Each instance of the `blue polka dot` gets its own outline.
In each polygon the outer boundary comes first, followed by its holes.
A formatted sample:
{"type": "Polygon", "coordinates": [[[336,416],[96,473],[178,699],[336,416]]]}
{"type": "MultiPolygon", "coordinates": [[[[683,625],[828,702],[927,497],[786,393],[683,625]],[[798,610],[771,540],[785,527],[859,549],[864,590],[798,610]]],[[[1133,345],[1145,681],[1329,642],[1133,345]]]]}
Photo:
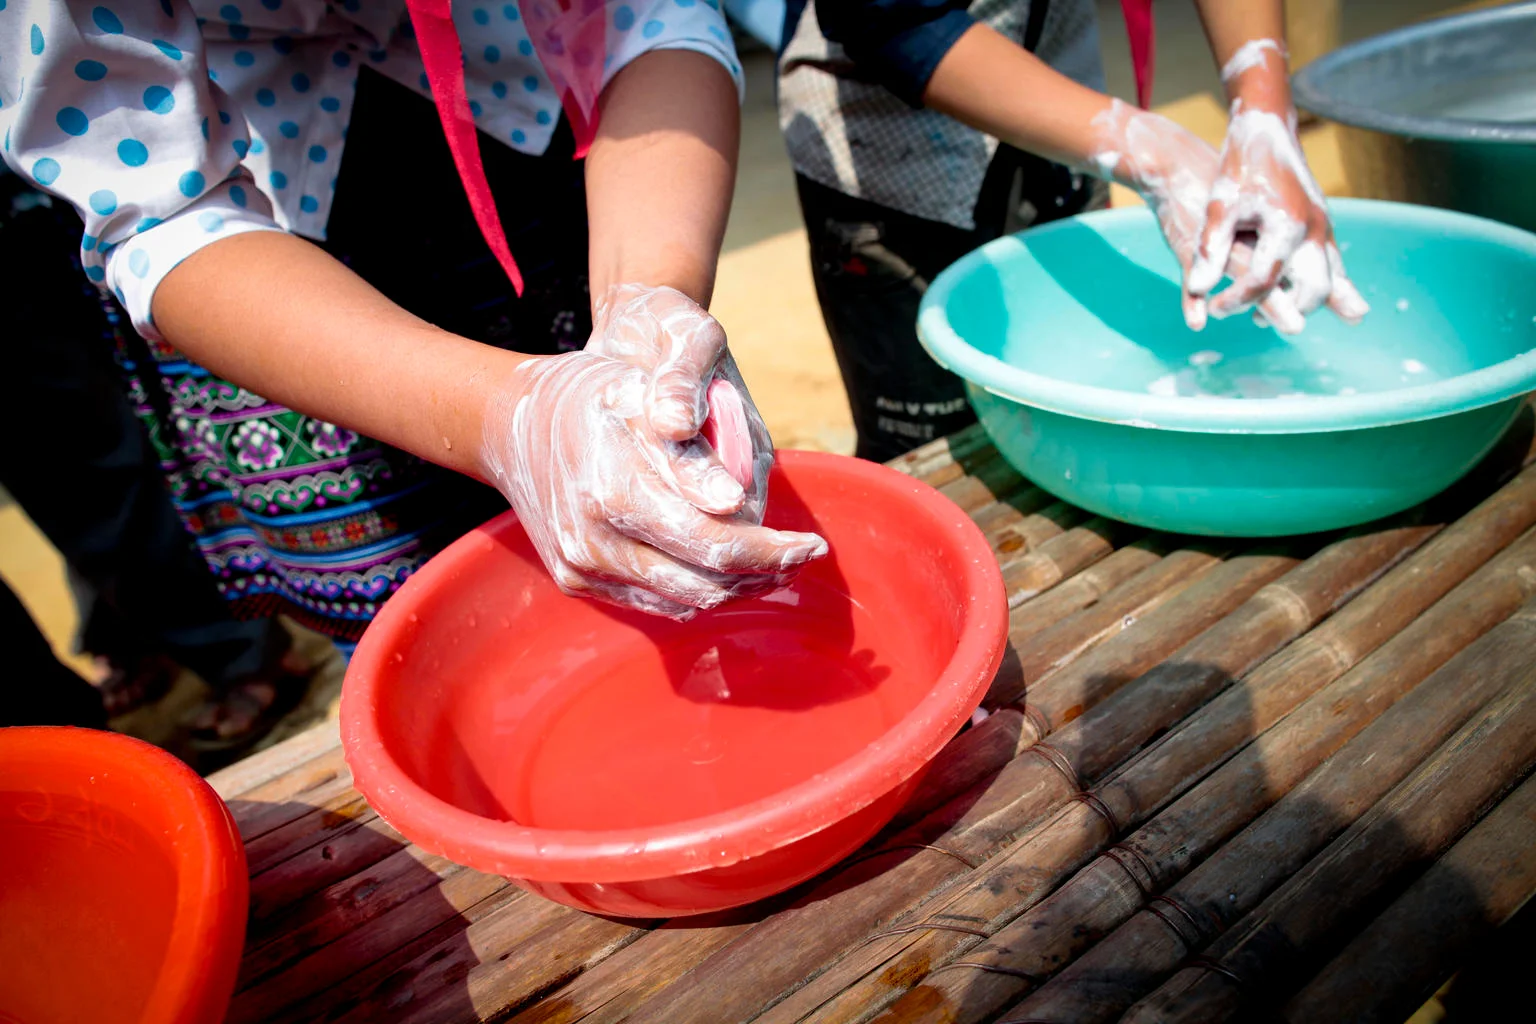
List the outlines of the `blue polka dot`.
{"type": "Polygon", "coordinates": [[[535,119],[539,125],[547,125],[551,123],[552,117],[549,111],[545,110],[541,110],[537,112],[535,119]]]}
{"type": "Polygon", "coordinates": [[[109,215],[116,211],[118,203],[115,193],[107,188],[92,193],[89,197],[88,202],[92,210],[103,216],[109,215]]]}
{"type": "Polygon", "coordinates": [[[273,49],[281,55],[288,55],[292,53],[294,49],[294,40],[288,36],[279,36],[273,40],[272,45],[273,49]]]}
{"type": "Polygon", "coordinates": [[[243,19],[243,15],[239,8],[233,4],[225,4],[219,10],[219,15],[225,21],[234,24],[240,23],[243,19]]]}
{"type": "Polygon", "coordinates": [[[306,195],[300,199],[300,208],[302,212],[312,214],[318,211],[319,207],[318,201],[314,196],[306,195]]]}
{"type": "Polygon", "coordinates": [[[505,4],[502,8],[502,12],[505,18],[512,21],[517,21],[521,18],[519,10],[515,4],[505,4]]]}
{"type": "Polygon", "coordinates": [[[75,73],[79,79],[92,82],[99,81],[107,75],[108,69],[104,64],[93,60],[82,60],[75,65],[75,73]]]}
{"type": "Polygon", "coordinates": [[[491,89],[495,97],[499,99],[504,99],[508,91],[505,82],[497,81],[492,83],[491,89]]]}
{"type": "Polygon", "coordinates": [[[332,55],[332,62],[335,67],[343,69],[348,67],[351,63],[351,59],[350,55],[342,51],[338,51],[332,55]]]}
{"type": "Polygon", "coordinates": [[[309,160],[314,163],[321,163],[325,161],[328,155],[325,147],[317,144],[309,147],[307,155],[309,160]]]}
{"type": "Polygon", "coordinates": [[[98,240],[96,237],[88,234],[82,234],[81,246],[83,251],[91,251],[96,247],[98,240]]]}
{"type": "Polygon", "coordinates": [[[198,222],[205,232],[215,232],[221,229],[224,225],[224,220],[222,216],[213,211],[206,211],[199,215],[198,222]]]}
{"type": "Polygon", "coordinates": [[[697,0],[674,0],[674,1],[678,7],[689,8],[695,6],[697,0]]]}
{"type": "Polygon", "coordinates": [[[274,189],[281,190],[287,188],[288,180],[286,174],[280,171],[273,171],[269,176],[269,182],[274,189]]]}
{"type": "Polygon", "coordinates": [[[355,13],[359,10],[361,5],[360,0],[343,0],[343,8],[349,12],[355,13]]]}
{"type": "Polygon", "coordinates": [[[480,103],[472,100],[469,105],[472,116],[477,118],[481,116],[482,112],[482,107],[480,103]]]}
{"type": "Polygon", "coordinates": [[[183,57],[183,53],[179,47],[172,43],[164,40],[156,39],[151,42],[166,56],[173,60],[180,61],[183,57]]]}
{"type": "Polygon", "coordinates": [[[160,5],[162,10],[167,17],[174,17],[174,10],[172,4],[172,0],[160,0],[160,5]]]}
{"type": "Polygon", "coordinates": [[[30,35],[30,46],[31,52],[34,56],[39,55],[43,52],[45,46],[43,33],[39,26],[35,24],[31,26],[30,35]]]}
{"type": "Polygon", "coordinates": [[[219,76],[216,70],[210,69],[208,72],[209,79],[215,82],[219,81],[219,76]]]}
{"type": "Polygon", "coordinates": [[[247,140],[241,139],[235,139],[231,144],[237,156],[241,159],[245,158],[249,149],[249,144],[247,140]]]}
{"type": "Polygon", "coordinates": [[[97,27],[105,34],[121,34],[123,30],[123,25],[119,18],[109,8],[102,6],[97,6],[92,13],[92,18],[97,27]]]}
{"type": "Polygon", "coordinates": [[[137,277],[141,279],[147,276],[150,268],[150,260],[147,253],[141,249],[137,249],[129,254],[128,266],[131,272],[137,277]]]}
{"type": "Polygon", "coordinates": [[[145,217],[136,225],[135,232],[143,232],[157,226],[163,222],[161,218],[151,217],[145,217]]]}
{"type": "Polygon", "coordinates": [[[242,208],[246,208],[248,201],[248,197],[244,188],[238,185],[230,186],[229,194],[232,201],[238,206],[242,208]]]}
{"type": "Polygon", "coordinates": [[[526,142],[526,134],[521,130],[512,130],[510,137],[512,142],[520,144],[526,142]]]}
{"type": "Polygon", "coordinates": [[[524,39],[519,41],[518,46],[519,52],[524,56],[533,56],[534,52],[534,48],[530,40],[524,39]]]}
{"type": "Polygon", "coordinates": [[[427,75],[423,72],[420,76],[419,82],[422,90],[430,92],[430,83],[427,75]]]}
{"type": "Polygon", "coordinates": [[[526,91],[533,92],[537,91],[539,87],[539,81],[537,77],[533,75],[528,75],[521,81],[526,91]]]}
{"type": "Polygon", "coordinates": [[[616,9],[613,16],[615,28],[621,31],[627,31],[631,29],[635,21],[635,14],[632,8],[624,4],[616,9]]]}
{"type": "Polygon", "coordinates": [[[249,151],[252,155],[256,155],[265,151],[266,147],[264,143],[258,138],[252,138],[249,151]]]}
{"type": "Polygon", "coordinates": [[[383,50],[374,50],[369,53],[369,58],[373,63],[378,64],[382,63],[387,59],[388,55],[387,51],[383,50]]]}
{"type": "Polygon", "coordinates": [[[653,19],[646,22],[642,29],[642,36],[647,39],[655,38],[658,35],[665,29],[665,25],[661,21],[653,19]]]}
{"type": "Polygon", "coordinates": [[[171,113],[175,104],[174,96],[171,90],[164,86],[155,85],[146,89],[143,95],[143,99],[146,109],[157,114],[164,115],[171,113]]]}
{"type": "Polygon", "coordinates": [[[231,24],[228,29],[232,39],[236,41],[245,41],[249,39],[251,32],[250,27],[240,24],[231,24]]]}
{"type": "Polygon", "coordinates": [[[218,117],[221,123],[226,126],[230,124],[232,120],[231,115],[222,110],[218,112],[218,117]]]}
{"type": "Polygon", "coordinates": [[[40,184],[45,186],[50,185],[57,180],[61,170],[60,164],[52,158],[45,157],[37,160],[34,164],[32,170],[32,176],[40,184]]]}
{"type": "Polygon", "coordinates": [[[275,11],[279,9],[282,4],[282,0],[261,0],[262,6],[268,10],[275,11]]]}
{"type": "Polygon", "coordinates": [[[56,116],[56,121],[60,129],[72,136],[82,136],[87,132],[89,125],[89,120],[84,112],[74,107],[63,107],[56,116]]]}
{"type": "Polygon", "coordinates": [[[483,9],[477,9],[473,11],[472,17],[475,23],[482,26],[489,24],[489,14],[483,9]]]}
{"type": "Polygon", "coordinates": [[[295,122],[289,121],[284,121],[279,126],[279,131],[285,138],[292,139],[297,138],[299,131],[299,127],[295,122]]]}
{"type": "Polygon", "coordinates": [[[321,109],[329,113],[335,113],[339,111],[340,107],[340,101],[333,97],[325,97],[320,100],[319,105],[321,109]]]}
{"type": "Polygon", "coordinates": [[[258,104],[263,107],[271,107],[275,105],[276,101],[275,93],[270,88],[261,88],[256,91],[255,98],[258,104]]]}
{"type": "Polygon", "coordinates": [[[199,196],[203,191],[206,185],[206,179],[202,173],[194,170],[184,173],[180,178],[178,184],[179,189],[184,196],[191,198],[199,196]]]}
{"type": "Polygon", "coordinates": [[[301,72],[292,76],[291,81],[292,88],[299,93],[303,93],[308,92],[311,87],[311,81],[308,75],[301,72]]]}
{"type": "Polygon", "coordinates": [[[121,161],[128,166],[137,167],[142,166],[147,163],[149,154],[146,145],[137,139],[128,138],[121,141],[117,148],[117,153],[121,161]]]}
{"type": "Polygon", "coordinates": [[[233,59],[235,64],[242,67],[251,67],[255,62],[255,57],[253,53],[247,50],[240,50],[234,54],[233,59]]]}
{"type": "Polygon", "coordinates": [[[92,266],[85,268],[85,273],[89,280],[98,283],[102,282],[105,277],[105,269],[99,266],[92,266]]]}
{"type": "Polygon", "coordinates": [[[501,51],[497,46],[491,45],[484,48],[484,59],[489,63],[498,63],[501,58],[501,51]]]}

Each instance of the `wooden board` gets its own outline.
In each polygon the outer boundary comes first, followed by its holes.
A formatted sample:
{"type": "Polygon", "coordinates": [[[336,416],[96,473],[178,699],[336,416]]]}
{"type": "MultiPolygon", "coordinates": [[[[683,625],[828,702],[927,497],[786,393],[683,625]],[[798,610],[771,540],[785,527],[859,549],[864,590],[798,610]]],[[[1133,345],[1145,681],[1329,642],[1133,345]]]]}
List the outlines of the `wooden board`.
{"type": "Polygon", "coordinates": [[[1536,873],[1526,856],[1536,790],[1521,784],[1536,759],[1536,466],[1530,466],[1534,418],[1528,407],[1504,444],[1449,493],[1391,520],[1339,534],[1265,542],[1203,542],[1124,527],[1057,502],[1018,478],[975,428],[916,451],[894,465],[938,487],[984,527],[1010,586],[1010,651],[984,702],[991,716],[950,742],[906,808],[862,853],[798,889],[759,906],[676,923],[611,921],[568,909],[410,846],[353,791],[333,723],[294,738],[212,777],[238,819],[253,871],[249,940],[229,1021],[337,1021],[715,1024],[898,1021],[1226,1020],[1288,1004],[1290,1019],[1329,1019],[1318,1007],[1347,1006],[1356,1018],[1417,1005],[1484,935],[1536,893],[1536,873]],[[1436,935],[1392,934],[1447,921],[1436,935]]]}

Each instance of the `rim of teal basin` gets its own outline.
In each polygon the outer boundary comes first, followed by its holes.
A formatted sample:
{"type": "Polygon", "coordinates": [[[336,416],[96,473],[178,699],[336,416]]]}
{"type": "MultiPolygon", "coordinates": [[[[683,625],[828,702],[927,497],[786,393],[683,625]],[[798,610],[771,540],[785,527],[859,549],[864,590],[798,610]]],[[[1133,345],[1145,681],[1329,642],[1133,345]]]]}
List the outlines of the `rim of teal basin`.
{"type": "MultiPolygon", "coordinates": [[[[1022,369],[976,349],[956,333],[944,312],[951,293],[970,270],[1014,250],[1020,237],[1067,229],[1078,222],[1097,228],[1154,217],[1144,206],[1091,212],[996,239],[967,254],[936,277],[921,302],[917,326],[920,343],[938,364],[990,393],[1021,404],[1074,417],[1138,427],[1210,433],[1302,433],[1378,427],[1431,419],[1483,407],[1536,390],[1536,348],[1487,367],[1424,385],[1349,396],[1314,396],[1305,400],[1201,399],[1148,395],[1062,380],[1022,369]]],[[[1532,291],[1536,294],[1536,235],[1512,226],[1463,213],[1402,203],[1361,199],[1331,200],[1330,207],[1355,222],[1390,221],[1397,225],[1420,224],[1435,236],[1456,235],[1474,237],[1520,250],[1532,257],[1532,291]]],[[[1346,241],[1350,224],[1335,224],[1346,241]]]]}

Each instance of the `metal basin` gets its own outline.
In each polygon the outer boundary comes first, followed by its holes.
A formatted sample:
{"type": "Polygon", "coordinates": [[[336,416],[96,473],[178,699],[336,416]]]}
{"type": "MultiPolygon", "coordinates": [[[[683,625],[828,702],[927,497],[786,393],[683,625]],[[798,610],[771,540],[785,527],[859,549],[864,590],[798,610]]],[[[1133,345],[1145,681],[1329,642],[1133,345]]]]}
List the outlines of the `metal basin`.
{"type": "Polygon", "coordinates": [[[1397,200],[1468,212],[1536,231],[1536,81],[1536,3],[1522,3],[1440,19],[1377,36],[1343,48],[1312,63],[1295,75],[1294,90],[1298,107],[1341,124],[1341,153],[1352,192],[1359,197],[1397,200]]]}

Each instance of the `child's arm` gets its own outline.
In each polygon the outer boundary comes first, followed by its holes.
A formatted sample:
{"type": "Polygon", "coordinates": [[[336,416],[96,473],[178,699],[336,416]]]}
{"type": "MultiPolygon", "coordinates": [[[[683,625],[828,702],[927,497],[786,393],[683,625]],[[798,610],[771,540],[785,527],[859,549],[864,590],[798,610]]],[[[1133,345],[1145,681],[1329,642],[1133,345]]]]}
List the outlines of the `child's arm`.
{"type": "Polygon", "coordinates": [[[1232,272],[1233,285],[1209,301],[1210,315],[1221,317],[1241,312],[1269,296],[1264,312],[1283,332],[1300,332],[1306,316],[1325,303],[1341,317],[1354,323],[1369,309],[1345,274],[1321,191],[1307,166],[1297,134],[1296,113],[1291,99],[1281,0],[1196,0],[1231,106],[1231,119],[1195,262],[1189,277],[1190,289],[1198,296],[1208,295],[1230,269],[1229,255],[1240,231],[1255,234],[1251,264],[1247,272],[1232,272]]]}

